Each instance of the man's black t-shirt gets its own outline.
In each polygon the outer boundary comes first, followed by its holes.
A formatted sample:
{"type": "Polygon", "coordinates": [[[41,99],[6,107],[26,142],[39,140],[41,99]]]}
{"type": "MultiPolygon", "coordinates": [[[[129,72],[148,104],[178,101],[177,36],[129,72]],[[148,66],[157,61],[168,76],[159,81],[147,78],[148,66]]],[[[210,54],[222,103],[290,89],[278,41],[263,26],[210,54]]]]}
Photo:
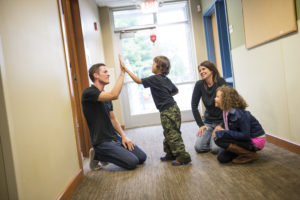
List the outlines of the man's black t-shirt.
{"type": "Polygon", "coordinates": [[[118,136],[112,124],[110,117],[110,113],[113,109],[112,101],[98,101],[98,97],[101,92],[98,88],[93,85],[90,87],[85,89],[82,94],[82,104],[83,112],[87,122],[90,132],[91,139],[93,146],[97,145],[105,141],[117,140],[118,136]]]}
{"type": "Polygon", "coordinates": [[[172,96],[173,93],[177,93],[178,92],[178,88],[173,84],[169,78],[164,75],[160,74],[156,74],[158,75],[153,75],[149,77],[141,79],[142,83],[145,88],[150,87],[151,93],[156,106],[159,111],[162,112],[176,103],[172,96]]]}

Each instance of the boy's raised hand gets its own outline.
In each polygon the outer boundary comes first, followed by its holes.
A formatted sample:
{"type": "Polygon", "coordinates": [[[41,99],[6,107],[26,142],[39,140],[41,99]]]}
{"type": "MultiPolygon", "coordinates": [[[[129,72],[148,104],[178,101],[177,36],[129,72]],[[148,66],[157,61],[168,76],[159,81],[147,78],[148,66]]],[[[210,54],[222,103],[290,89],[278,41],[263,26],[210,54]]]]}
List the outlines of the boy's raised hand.
{"type": "Polygon", "coordinates": [[[119,59],[120,65],[122,72],[127,72],[128,74],[133,80],[134,81],[139,84],[142,84],[142,80],[131,72],[129,69],[127,69],[122,59],[122,57],[119,53],[119,57],[118,55],[119,59]]]}

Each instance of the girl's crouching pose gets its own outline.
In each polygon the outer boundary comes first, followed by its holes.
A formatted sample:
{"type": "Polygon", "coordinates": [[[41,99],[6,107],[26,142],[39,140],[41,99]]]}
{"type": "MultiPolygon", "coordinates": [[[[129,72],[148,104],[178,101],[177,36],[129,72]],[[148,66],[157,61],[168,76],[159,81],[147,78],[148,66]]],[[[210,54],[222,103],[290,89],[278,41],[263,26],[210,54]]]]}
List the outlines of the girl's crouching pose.
{"type": "Polygon", "coordinates": [[[239,164],[246,163],[254,161],[258,159],[258,155],[256,151],[260,150],[264,147],[266,139],[265,138],[265,133],[262,127],[258,121],[250,112],[245,110],[248,105],[242,97],[238,93],[235,89],[229,86],[222,86],[218,88],[215,100],[215,106],[223,110],[224,127],[219,126],[214,129],[213,135],[216,144],[222,148],[219,152],[217,158],[221,163],[226,163],[231,161],[239,164]]]}

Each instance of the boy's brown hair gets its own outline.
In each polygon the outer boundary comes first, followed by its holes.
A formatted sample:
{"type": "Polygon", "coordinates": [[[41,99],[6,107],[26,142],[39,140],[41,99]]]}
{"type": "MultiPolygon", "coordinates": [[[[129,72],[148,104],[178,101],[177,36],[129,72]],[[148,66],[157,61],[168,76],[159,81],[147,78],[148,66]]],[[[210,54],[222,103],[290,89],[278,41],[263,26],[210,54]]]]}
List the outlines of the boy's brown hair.
{"type": "Polygon", "coordinates": [[[227,86],[223,85],[217,89],[217,93],[219,90],[221,93],[221,103],[220,108],[225,111],[228,111],[233,108],[245,109],[248,105],[241,95],[233,88],[231,86],[227,86]]]}
{"type": "Polygon", "coordinates": [[[170,67],[170,62],[168,58],[164,56],[156,56],[153,60],[157,65],[157,67],[160,71],[162,74],[167,75],[169,74],[171,66],[170,67]]]}
{"type": "Polygon", "coordinates": [[[99,63],[92,65],[89,70],[89,76],[92,82],[96,81],[94,79],[94,75],[93,77],[94,73],[98,73],[99,69],[101,66],[105,66],[105,64],[103,63],[99,63]]]}

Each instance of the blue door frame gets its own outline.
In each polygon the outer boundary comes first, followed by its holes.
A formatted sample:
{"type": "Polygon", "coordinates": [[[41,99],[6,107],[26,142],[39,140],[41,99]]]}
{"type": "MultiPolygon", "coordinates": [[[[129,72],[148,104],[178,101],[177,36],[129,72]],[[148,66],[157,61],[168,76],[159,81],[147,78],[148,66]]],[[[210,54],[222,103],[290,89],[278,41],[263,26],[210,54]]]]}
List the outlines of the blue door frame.
{"type": "Polygon", "coordinates": [[[211,4],[206,10],[203,15],[205,33],[207,50],[208,60],[212,61],[212,62],[216,63],[216,60],[214,44],[212,28],[211,16],[215,13],[218,32],[220,51],[222,67],[223,75],[229,85],[234,86],[231,56],[230,51],[230,47],[227,18],[225,0],[214,0],[211,4]]]}

